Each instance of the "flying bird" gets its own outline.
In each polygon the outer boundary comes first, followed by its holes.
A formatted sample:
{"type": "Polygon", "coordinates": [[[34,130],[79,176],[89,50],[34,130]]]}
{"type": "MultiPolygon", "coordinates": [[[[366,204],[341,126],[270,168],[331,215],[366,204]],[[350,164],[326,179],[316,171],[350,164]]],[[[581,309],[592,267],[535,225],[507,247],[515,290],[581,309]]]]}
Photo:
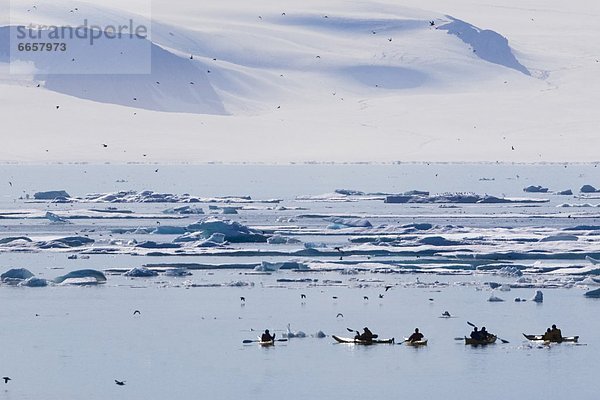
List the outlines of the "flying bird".
{"type": "Polygon", "coordinates": [[[6,376],[2,378],[5,382],[6,385],[8,382],[8,381],[13,380],[9,377],[6,376]]]}
{"type": "Polygon", "coordinates": [[[368,296],[363,296],[364,301],[365,300],[369,300],[368,296]]]}
{"type": "Polygon", "coordinates": [[[240,299],[243,303],[244,302],[246,301],[245,297],[240,297],[240,299]]]}
{"type": "Polygon", "coordinates": [[[381,299],[385,296],[383,294],[379,294],[379,298],[381,299]]]}
{"type": "Polygon", "coordinates": [[[115,381],[116,385],[123,386],[124,386],[126,381],[120,381],[115,379],[115,381]]]}
{"type": "Polygon", "coordinates": [[[338,299],[338,297],[336,296],[332,296],[333,299],[338,299]]]}
{"type": "Polygon", "coordinates": [[[306,295],[305,294],[301,294],[301,298],[304,299],[306,299],[306,295]]]}
{"type": "Polygon", "coordinates": [[[140,314],[142,313],[138,310],[135,310],[133,313],[133,315],[140,314]]]}
{"type": "Polygon", "coordinates": [[[336,316],[336,318],[341,317],[343,318],[345,316],[341,313],[338,313],[336,316]]]}
{"type": "Polygon", "coordinates": [[[385,290],[386,292],[393,287],[391,286],[387,285],[389,286],[385,286],[385,290]]]}
{"type": "Polygon", "coordinates": [[[106,147],[107,149],[108,145],[103,143],[102,145],[105,149],[106,147]]]}

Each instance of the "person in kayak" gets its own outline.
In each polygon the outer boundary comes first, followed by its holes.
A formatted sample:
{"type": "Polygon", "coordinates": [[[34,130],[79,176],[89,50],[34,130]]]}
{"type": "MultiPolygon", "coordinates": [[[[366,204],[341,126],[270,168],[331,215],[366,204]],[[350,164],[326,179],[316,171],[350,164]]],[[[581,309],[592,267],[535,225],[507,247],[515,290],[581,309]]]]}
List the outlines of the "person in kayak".
{"type": "Polygon", "coordinates": [[[482,338],[480,332],[479,332],[477,327],[474,327],[474,328],[470,335],[471,339],[476,340],[481,340],[482,338]]]}
{"type": "Polygon", "coordinates": [[[274,341],[275,339],[275,334],[271,335],[270,334],[268,329],[266,329],[264,333],[261,336],[261,341],[264,342],[274,341]]]}
{"type": "Polygon", "coordinates": [[[488,340],[491,335],[487,331],[485,327],[482,327],[480,331],[479,332],[480,340],[488,340]]]}
{"type": "Polygon", "coordinates": [[[562,333],[560,329],[554,324],[553,323],[550,333],[550,339],[551,341],[562,342],[562,333]]]}
{"type": "Polygon", "coordinates": [[[547,328],[547,331],[542,335],[542,339],[546,341],[552,340],[551,339],[552,337],[552,333],[551,328],[547,328]]]}
{"type": "Polygon", "coordinates": [[[421,341],[424,337],[425,336],[421,333],[420,333],[418,328],[415,328],[415,332],[412,334],[410,336],[407,340],[409,342],[413,343],[419,341],[421,341]]]}
{"type": "Polygon", "coordinates": [[[373,334],[369,329],[368,327],[365,327],[362,334],[358,334],[358,332],[354,339],[364,341],[369,343],[373,341],[373,334]]]}

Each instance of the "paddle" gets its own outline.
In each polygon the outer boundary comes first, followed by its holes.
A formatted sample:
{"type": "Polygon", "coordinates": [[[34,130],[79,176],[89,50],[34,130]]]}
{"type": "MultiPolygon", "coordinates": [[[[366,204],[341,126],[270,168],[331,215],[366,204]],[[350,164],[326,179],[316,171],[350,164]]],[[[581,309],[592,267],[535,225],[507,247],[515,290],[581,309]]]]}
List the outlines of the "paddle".
{"type": "MultiPolygon", "coordinates": [[[[497,339],[499,339],[503,344],[507,344],[510,343],[510,342],[506,340],[501,338],[496,335],[497,339]]],[[[476,328],[477,326],[472,323],[468,321],[467,320],[467,324],[471,326],[472,327],[476,328]]]]}
{"type": "MultiPolygon", "coordinates": [[[[261,340],[254,340],[246,339],[248,340],[243,340],[242,344],[257,343],[261,342],[261,340]]],[[[276,339],[273,341],[278,342],[286,342],[289,340],[287,339],[276,339]]]]}

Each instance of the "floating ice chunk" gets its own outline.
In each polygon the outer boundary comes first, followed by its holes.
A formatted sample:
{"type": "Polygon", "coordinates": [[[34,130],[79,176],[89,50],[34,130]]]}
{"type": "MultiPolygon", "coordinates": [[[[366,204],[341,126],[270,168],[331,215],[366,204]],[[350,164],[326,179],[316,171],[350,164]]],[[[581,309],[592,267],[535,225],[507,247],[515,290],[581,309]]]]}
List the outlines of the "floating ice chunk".
{"type": "Polygon", "coordinates": [[[518,297],[513,300],[516,302],[523,302],[527,301],[524,299],[522,299],[518,297]]]}
{"type": "Polygon", "coordinates": [[[586,260],[595,265],[600,264],[600,260],[595,259],[589,256],[585,256],[586,260]]]}
{"type": "Polygon", "coordinates": [[[273,263],[264,261],[259,265],[254,268],[255,271],[266,272],[274,272],[280,269],[289,270],[306,270],[309,268],[305,264],[294,261],[290,261],[273,263]]]}
{"type": "Polygon", "coordinates": [[[293,244],[300,243],[300,240],[299,240],[295,238],[287,237],[277,234],[268,238],[267,241],[268,244],[293,244]]]}
{"type": "Polygon", "coordinates": [[[518,267],[514,266],[507,266],[500,268],[497,273],[500,275],[507,276],[521,276],[524,274],[523,273],[518,267]]]}
{"type": "Polygon", "coordinates": [[[29,278],[24,280],[19,283],[18,286],[31,287],[44,287],[48,285],[48,281],[45,279],[35,277],[31,277],[29,278]]]}
{"type": "Polygon", "coordinates": [[[258,231],[250,228],[235,221],[227,220],[223,220],[211,217],[193,224],[188,225],[187,229],[192,232],[201,232],[204,238],[208,238],[214,233],[220,233],[224,235],[226,240],[233,243],[256,242],[266,242],[267,237],[258,231]]]}
{"type": "Polygon", "coordinates": [[[502,284],[499,289],[501,291],[505,291],[503,292],[510,291],[511,291],[511,289],[510,285],[506,284],[502,284]]]}
{"type": "Polygon", "coordinates": [[[69,224],[70,222],[66,219],[61,217],[54,213],[48,211],[45,215],[45,218],[49,220],[53,223],[60,223],[69,224]]]}
{"type": "Polygon", "coordinates": [[[221,207],[221,214],[228,215],[234,215],[239,213],[235,207],[221,207]]]}
{"type": "Polygon", "coordinates": [[[503,302],[504,300],[502,298],[498,297],[493,294],[488,298],[487,302],[503,302]]]}
{"type": "Polygon", "coordinates": [[[307,249],[327,248],[327,244],[323,243],[311,242],[305,242],[304,244],[304,248],[307,249]]]}
{"type": "Polygon", "coordinates": [[[319,330],[319,331],[315,333],[314,337],[319,338],[325,338],[327,336],[323,331],[319,330]]]}
{"type": "Polygon", "coordinates": [[[172,268],[174,269],[169,269],[164,272],[165,276],[179,277],[190,276],[193,274],[185,268],[172,268]]]}
{"type": "Polygon", "coordinates": [[[588,276],[579,282],[578,281],[578,285],[595,286],[599,286],[600,284],[600,282],[599,282],[588,276]]]}
{"type": "MultiPolygon", "coordinates": [[[[329,217],[324,219],[325,221],[332,222],[334,226],[340,226],[341,228],[352,227],[358,227],[369,228],[373,226],[367,219],[363,218],[358,218],[354,219],[348,218],[329,217]]],[[[330,228],[333,225],[329,225],[331,226],[327,228],[332,229],[340,229],[338,228],[330,228]]]]}
{"type": "Polygon", "coordinates": [[[81,236],[74,236],[70,237],[65,237],[52,240],[48,241],[43,241],[38,244],[38,247],[42,249],[61,248],[66,248],[79,247],[87,245],[94,243],[94,240],[87,237],[81,236]]]}
{"type": "Polygon", "coordinates": [[[539,242],[545,242],[564,241],[577,241],[578,237],[575,235],[562,234],[558,234],[556,235],[552,235],[544,237],[539,240],[539,242]]]}
{"type": "Polygon", "coordinates": [[[102,283],[106,282],[106,276],[100,271],[92,269],[85,269],[81,270],[76,270],[62,276],[60,276],[54,279],[54,283],[68,283],[64,281],[70,280],[73,283],[80,283],[84,281],[88,283],[102,283]]]}
{"type": "Polygon", "coordinates": [[[535,295],[532,299],[532,301],[539,303],[542,303],[543,301],[543,295],[542,291],[538,290],[537,290],[535,295]]]}
{"type": "Polygon", "coordinates": [[[428,245],[437,246],[451,246],[458,245],[462,244],[462,242],[449,240],[444,238],[445,237],[437,236],[428,236],[430,237],[426,237],[419,239],[419,243],[428,245]]]}
{"type": "Polygon", "coordinates": [[[34,241],[28,237],[24,236],[20,236],[18,237],[8,237],[0,239],[0,245],[13,244],[13,242],[26,242],[30,243],[34,241]]]}
{"type": "Polygon", "coordinates": [[[554,193],[557,195],[573,195],[573,193],[571,189],[566,190],[561,191],[554,193]]]}
{"type": "Polygon", "coordinates": [[[549,189],[545,187],[539,186],[540,185],[536,186],[531,185],[524,188],[523,189],[524,192],[533,193],[547,193],[549,189]]]}
{"type": "Polygon", "coordinates": [[[588,297],[589,298],[600,298],[600,288],[598,289],[592,290],[585,293],[584,296],[588,297]]]}
{"type": "Polygon", "coordinates": [[[54,191],[36,192],[34,195],[34,199],[39,200],[53,200],[60,197],[63,198],[67,198],[72,197],[64,190],[56,190],[58,191],[54,191]]]}
{"type": "Polygon", "coordinates": [[[162,225],[157,227],[152,231],[152,234],[177,235],[181,235],[186,233],[187,229],[185,227],[162,225]]]}
{"type": "Polygon", "coordinates": [[[204,214],[204,213],[203,209],[198,207],[186,205],[186,206],[171,208],[164,210],[163,213],[168,214],[178,214],[191,215],[189,214],[197,215],[204,214]]]}
{"type": "Polygon", "coordinates": [[[410,224],[402,225],[402,228],[418,230],[429,230],[433,228],[433,225],[429,223],[414,223],[410,224]]]}
{"type": "Polygon", "coordinates": [[[0,275],[0,279],[5,283],[17,283],[30,278],[35,275],[30,271],[24,268],[14,268],[16,269],[11,269],[0,275]]]}
{"type": "Polygon", "coordinates": [[[152,241],[145,241],[143,242],[138,244],[134,247],[150,249],[154,249],[175,248],[179,248],[181,247],[179,244],[175,243],[159,243],[152,241]]]}
{"type": "Polygon", "coordinates": [[[593,186],[588,184],[585,184],[580,188],[580,192],[583,193],[595,193],[600,192],[600,191],[593,186]]]}
{"type": "Polygon", "coordinates": [[[128,271],[123,274],[124,276],[133,277],[151,277],[156,276],[159,274],[155,271],[144,267],[135,267],[128,271]]]}

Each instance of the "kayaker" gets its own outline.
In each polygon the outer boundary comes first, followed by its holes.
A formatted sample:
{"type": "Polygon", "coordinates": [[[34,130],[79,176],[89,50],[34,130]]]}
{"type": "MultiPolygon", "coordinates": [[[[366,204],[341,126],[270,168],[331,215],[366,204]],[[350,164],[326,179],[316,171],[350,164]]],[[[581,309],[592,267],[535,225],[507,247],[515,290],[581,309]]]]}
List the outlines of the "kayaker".
{"type": "Polygon", "coordinates": [[[367,328],[369,327],[365,327],[362,334],[357,334],[355,337],[356,340],[359,340],[367,342],[372,342],[373,340],[373,333],[367,328]]]}
{"type": "Polygon", "coordinates": [[[542,339],[546,341],[547,341],[551,340],[552,336],[552,333],[551,328],[547,328],[547,330],[543,336],[542,334],[542,339]]]}
{"type": "Polygon", "coordinates": [[[408,341],[412,343],[415,342],[422,340],[424,337],[425,336],[421,333],[420,333],[418,328],[415,328],[415,332],[408,338],[408,341]]]}
{"type": "Polygon", "coordinates": [[[275,334],[271,335],[270,334],[268,329],[266,329],[264,333],[261,336],[261,341],[264,342],[274,341],[275,339],[275,334]]]}
{"type": "Polygon", "coordinates": [[[490,335],[487,331],[485,327],[482,327],[480,331],[479,330],[479,335],[481,340],[486,340],[488,339],[490,335]]]}
{"type": "Polygon", "coordinates": [[[550,333],[550,340],[560,342],[562,341],[562,333],[560,329],[559,330],[555,324],[553,324],[550,333]]]}
{"type": "Polygon", "coordinates": [[[477,340],[481,340],[481,336],[480,332],[479,332],[477,327],[474,327],[474,328],[470,335],[471,339],[477,340]]]}

